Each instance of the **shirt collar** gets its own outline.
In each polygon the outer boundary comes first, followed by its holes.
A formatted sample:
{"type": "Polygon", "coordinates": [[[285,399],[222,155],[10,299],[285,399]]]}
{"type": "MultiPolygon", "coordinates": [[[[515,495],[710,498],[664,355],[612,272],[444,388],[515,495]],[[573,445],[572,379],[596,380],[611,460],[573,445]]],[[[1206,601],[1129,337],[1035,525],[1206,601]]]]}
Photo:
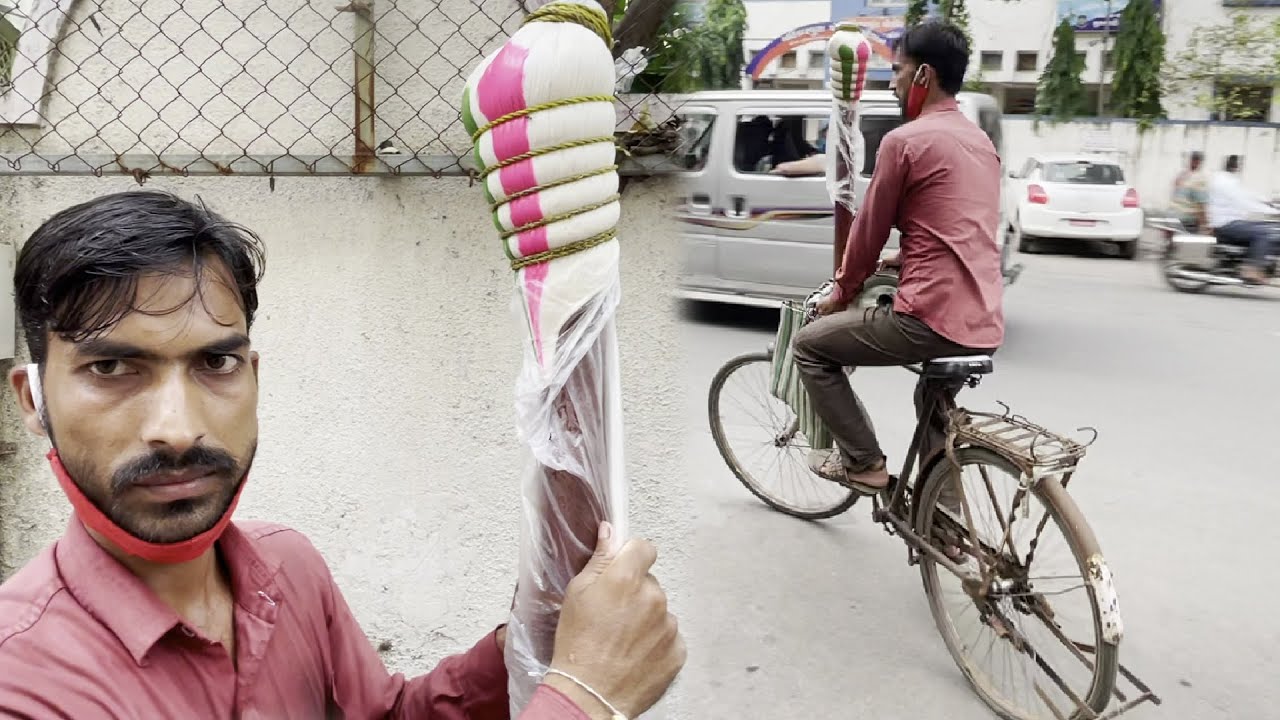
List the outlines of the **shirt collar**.
{"type": "Polygon", "coordinates": [[[954,98],[945,98],[927,106],[922,110],[920,118],[934,113],[948,111],[959,111],[958,101],[954,98]]]}
{"type": "MultiPolygon", "coordinates": [[[[168,633],[186,623],[143,582],[97,543],[73,513],[67,530],[54,549],[59,573],[69,592],[86,611],[110,630],[129,651],[138,665],[142,666],[149,650],[168,633]]],[[[233,523],[229,524],[216,545],[228,569],[236,605],[251,612],[264,606],[263,592],[275,594],[274,578],[279,568],[279,562],[270,562],[255,548],[251,538],[233,523]]],[[[269,594],[264,600],[274,609],[274,600],[269,594]]]]}

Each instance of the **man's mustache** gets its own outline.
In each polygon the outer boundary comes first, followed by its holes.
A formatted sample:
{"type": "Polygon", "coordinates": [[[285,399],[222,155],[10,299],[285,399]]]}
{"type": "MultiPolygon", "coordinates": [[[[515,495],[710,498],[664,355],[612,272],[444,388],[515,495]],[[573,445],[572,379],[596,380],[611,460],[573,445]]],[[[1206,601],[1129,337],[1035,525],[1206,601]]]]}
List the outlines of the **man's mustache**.
{"type": "Polygon", "coordinates": [[[145,477],[163,472],[175,472],[194,467],[206,468],[214,475],[230,476],[238,467],[235,457],[223,450],[204,446],[194,446],[181,454],[157,450],[130,462],[116,471],[112,479],[112,489],[115,494],[121,493],[145,477]]]}

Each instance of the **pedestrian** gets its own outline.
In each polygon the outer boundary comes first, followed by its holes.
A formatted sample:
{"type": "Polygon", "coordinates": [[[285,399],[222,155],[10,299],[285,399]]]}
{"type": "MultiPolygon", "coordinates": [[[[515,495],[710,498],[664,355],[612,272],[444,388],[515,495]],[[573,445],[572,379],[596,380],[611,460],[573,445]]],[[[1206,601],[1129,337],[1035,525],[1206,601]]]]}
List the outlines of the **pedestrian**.
{"type": "MultiPolygon", "coordinates": [[[[106,195],[61,211],[40,226],[20,250],[15,269],[17,312],[33,363],[9,374],[27,429],[50,440],[50,468],[74,509],[65,533],[0,587],[0,716],[27,718],[425,718],[431,720],[495,720],[509,717],[503,625],[418,678],[389,673],[355,619],[322,556],[303,534],[278,524],[232,521],[258,446],[259,355],[250,343],[264,256],[258,237],[203,207],[166,193],[137,191],[106,195]]],[[[684,647],[662,589],[649,570],[657,555],[649,542],[633,539],[614,553],[604,524],[596,554],[566,591],[550,672],[520,717],[526,720],[583,720],[637,715],[659,700],[684,663],[684,647]]]]}

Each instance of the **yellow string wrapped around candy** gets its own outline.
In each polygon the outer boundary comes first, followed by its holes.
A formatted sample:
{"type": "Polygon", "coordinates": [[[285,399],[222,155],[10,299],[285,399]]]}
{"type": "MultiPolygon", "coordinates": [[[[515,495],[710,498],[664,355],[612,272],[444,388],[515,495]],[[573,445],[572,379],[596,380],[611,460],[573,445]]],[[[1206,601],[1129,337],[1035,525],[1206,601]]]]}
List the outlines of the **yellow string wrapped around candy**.
{"type": "Polygon", "coordinates": [[[565,587],[592,556],[600,521],[614,524],[613,542],[621,543],[626,536],[627,488],[623,460],[620,376],[614,318],[620,298],[618,224],[620,209],[615,140],[614,68],[610,24],[603,10],[592,0],[557,0],[535,10],[503,46],[482,60],[469,77],[462,97],[462,118],[472,137],[476,164],[504,253],[514,272],[517,303],[525,335],[525,360],[516,387],[517,432],[533,456],[522,481],[521,545],[518,589],[508,629],[506,659],[509,672],[512,718],[525,706],[549,664],[565,587]]]}

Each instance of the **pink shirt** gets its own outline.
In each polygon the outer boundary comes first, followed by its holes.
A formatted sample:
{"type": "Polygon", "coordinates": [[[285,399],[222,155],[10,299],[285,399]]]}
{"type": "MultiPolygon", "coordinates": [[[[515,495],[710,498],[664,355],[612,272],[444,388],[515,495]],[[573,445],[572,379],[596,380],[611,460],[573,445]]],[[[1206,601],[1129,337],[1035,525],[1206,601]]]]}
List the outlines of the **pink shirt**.
{"type": "MultiPolygon", "coordinates": [[[[189,626],[135,576],[99,547],[74,516],[66,533],[0,587],[0,718],[155,720],[159,718],[318,719],[418,718],[424,720],[504,720],[509,717],[506,670],[495,636],[491,633],[464,654],[446,658],[433,671],[413,679],[389,673],[345,602],[318,550],[300,533],[275,524],[231,523],[218,545],[228,567],[234,593],[238,672],[223,647],[189,626]]],[[[588,716],[555,689],[542,686],[519,720],[588,720],[588,716]]]]}
{"type": "Polygon", "coordinates": [[[996,239],[1000,220],[1001,160],[989,137],[974,123],[960,113],[956,101],[950,100],[931,105],[920,117],[893,130],[883,138],[868,191],[852,225],[841,267],[836,276],[837,298],[852,298],[874,271],[894,225],[901,234],[901,270],[894,310],[919,319],[941,336],[970,349],[996,349],[1002,344],[1004,331],[1002,308],[1003,280],[1000,249],[996,239]]]}

